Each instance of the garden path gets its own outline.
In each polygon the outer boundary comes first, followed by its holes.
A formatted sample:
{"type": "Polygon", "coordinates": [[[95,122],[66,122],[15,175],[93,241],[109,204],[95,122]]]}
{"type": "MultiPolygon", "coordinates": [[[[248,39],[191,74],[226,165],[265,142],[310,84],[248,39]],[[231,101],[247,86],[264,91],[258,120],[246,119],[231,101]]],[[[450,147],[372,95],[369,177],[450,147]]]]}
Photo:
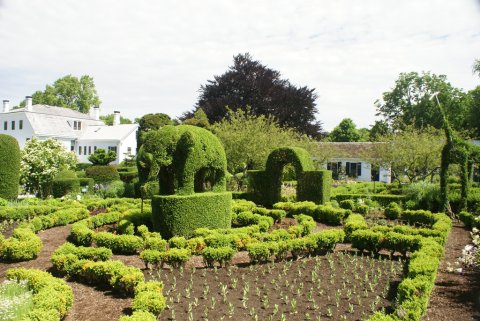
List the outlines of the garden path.
{"type": "Polygon", "coordinates": [[[426,315],[421,319],[424,321],[456,321],[460,320],[465,321],[473,321],[480,320],[480,271],[465,270],[463,274],[456,274],[447,272],[448,263],[453,264],[461,254],[464,247],[471,240],[469,231],[459,224],[455,224],[447,241],[445,257],[441,263],[426,315]]]}

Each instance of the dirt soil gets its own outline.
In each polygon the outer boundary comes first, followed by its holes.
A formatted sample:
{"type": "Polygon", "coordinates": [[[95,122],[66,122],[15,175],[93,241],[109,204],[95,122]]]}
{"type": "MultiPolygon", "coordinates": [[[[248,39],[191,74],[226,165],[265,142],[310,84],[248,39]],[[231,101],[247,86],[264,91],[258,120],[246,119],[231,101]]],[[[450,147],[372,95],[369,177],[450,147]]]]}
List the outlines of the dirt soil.
{"type": "Polygon", "coordinates": [[[456,260],[461,255],[463,247],[471,241],[469,231],[459,224],[455,224],[447,241],[445,257],[441,263],[426,315],[421,319],[424,321],[455,321],[459,320],[464,321],[476,321],[480,320],[480,271],[476,270],[467,270],[460,274],[447,272],[447,263],[453,265],[456,260]]]}
{"type": "MultiPolygon", "coordinates": [[[[461,321],[480,320],[480,271],[467,270],[462,274],[454,274],[446,272],[447,262],[453,263],[460,254],[464,246],[469,243],[470,239],[469,231],[457,224],[453,229],[447,242],[446,255],[441,265],[426,316],[424,316],[423,321],[461,321]]],[[[128,313],[132,299],[119,297],[114,294],[75,282],[68,282],[74,292],[74,304],[65,321],[84,320],[117,320],[123,313],[128,313]]],[[[27,262],[9,263],[0,263],[0,282],[5,279],[5,273],[8,268],[16,267],[35,268],[47,271],[51,270],[50,256],[56,248],[65,242],[70,232],[70,226],[64,226],[42,231],[38,234],[42,241],[44,246],[38,258],[27,262]]],[[[245,276],[252,272],[248,265],[248,256],[245,252],[237,253],[235,260],[240,269],[245,269],[245,276]]],[[[140,268],[144,268],[143,263],[137,256],[127,256],[115,255],[114,258],[140,268]]],[[[203,263],[200,257],[194,257],[186,266],[185,275],[195,267],[197,275],[201,273],[203,263]]],[[[167,275],[170,281],[166,281],[165,293],[175,273],[163,270],[160,275],[167,275]]],[[[194,307],[196,316],[200,317],[200,313],[211,303],[201,302],[205,304],[200,308],[194,307]]],[[[184,316],[189,307],[182,304],[179,309],[177,317],[184,316]]],[[[143,270],[147,278],[158,278],[156,271],[143,270]]],[[[165,310],[159,318],[161,320],[168,320],[171,316],[171,310],[165,310]]],[[[339,310],[351,320],[350,316],[354,317],[346,311],[347,307],[341,303],[339,310]]],[[[229,289],[231,295],[235,293],[237,300],[241,295],[239,286],[237,290],[229,289]]],[[[236,301],[235,308],[235,315],[240,314],[241,310],[238,304],[242,301],[236,301]]],[[[216,277],[224,280],[224,285],[229,281],[228,274],[224,276],[216,275],[216,277]]],[[[265,269],[266,265],[253,267],[261,273],[265,269]]],[[[272,311],[275,303],[277,299],[272,299],[268,310],[272,311]]],[[[299,302],[299,319],[306,311],[301,311],[300,306],[304,304],[299,302]]],[[[338,246],[337,250],[345,251],[348,246],[338,246]]],[[[316,230],[321,230],[327,227],[319,224],[316,230]]],[[[182,284],[181,277],[179,275],[177,289],[182,284]]],[[[264,281],[260,278],[262,284],[269,284],[270,278],[264,281]]],[[[217,287],[218,304],[222,301],[217,287]]],[[[261,297],[257,301],[259,310],[261,310],[261,297]]],[[[381,305],[389,307],[383,299],[381,305]]],[[[210,315],[209,320],[221,320],[212,318],[215,315],[210,315]]],[[[195,292],[201,290],[195,285],[195,292]]],[[[322,319],[335,320],[324,316],[322,319]]],[[[331,299],[334,297],[335,293],[330,293],[331,299]]],[[[251,282],[251,287],[254,287],[255,282],[251,282]]],[[[334,306],[332,311],[338,310],[334,306]]],[[[287,320],[294,320],[290,316],[287,320]]],[[[223,269],[218,269],[220,274],[223,269]]],[[[239,280],[239,285],[244,284],[239,280]]],[[[199,282],[199,287],[204,282],[199,282]]],[[[186,302],[185,297],[181,302],[186,302]]],[[[184,280],[185,284],[190,280],[184,280]]]]}

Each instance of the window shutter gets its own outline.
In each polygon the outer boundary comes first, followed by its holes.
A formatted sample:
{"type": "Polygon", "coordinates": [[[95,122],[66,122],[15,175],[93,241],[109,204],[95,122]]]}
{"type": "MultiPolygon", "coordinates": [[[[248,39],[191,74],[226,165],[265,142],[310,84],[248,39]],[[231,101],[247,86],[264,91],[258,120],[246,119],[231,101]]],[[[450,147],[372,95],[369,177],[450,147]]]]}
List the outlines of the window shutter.
{"type": "Polygon", "coordinates": [[[362,163],[360,162],[358,163],[357,164],[357,177],[360,177],[362,173],[361,168],[362,163]]]}
{"type": "Polygon", "coordinates": [[[350,162],[346,162],[346,174],[347,176],[350,175],[350,162]]]}

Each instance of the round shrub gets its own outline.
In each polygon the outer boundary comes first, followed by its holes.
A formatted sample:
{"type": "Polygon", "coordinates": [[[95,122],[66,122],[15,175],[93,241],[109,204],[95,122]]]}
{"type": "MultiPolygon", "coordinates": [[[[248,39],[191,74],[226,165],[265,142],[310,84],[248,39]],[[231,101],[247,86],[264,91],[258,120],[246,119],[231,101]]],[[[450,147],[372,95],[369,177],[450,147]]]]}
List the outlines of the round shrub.
{"type": "Polygon", "coordinates": [[[114,181],[120,180],[120,176],[119,176],[118,172],[114,166],[106,165],[108,166],[103,166],[97,165],[99,166],[92,166],[86,169],[86,176],[94,179],[95,183],[108,183],[114,181]]]}
{"type": "Polygon", "coordinates": [[[19,182],[20,176],[20,149],[17,140],[13,137],[8,135],[0,134],[0,197],[6,199],[16,199],[18,195],[19,182]]]}
{"type": "Polygon", "coordinates": [[[125,191],[124,183],[120,180],[116,180],[108,184],[104,194],[106,198],[121,198],[123,195],[125,191]]]}
{"type": "Polygon", "coordinates": [[[385,209],[385,216],[390,219],[398,219],[400,216],[402,212],[402,210],[400,206],[395,202],[392,202],[388,204],[388,205],[385,209]]]}
{"type": "Polygon", "coordinates": [[[155,315],[159,315],[161,311],[165,310],[166,304],[165,299],[161,292],[153,291],[146,291],[136,294],[132,303],[132,307],[134,311],[147,311],[155,315]]]}
{"type": "Polygon", "coordinates": [[[8,205],[8,201],[2,198],[0,198],[0,206],[4,206],[8,205]]]}
{"type": "Polygon", "coordinates": [[[368,214],[369,210],[369,206],[365,204],[361,204],[357,206],[356,205],[355,212],[365,215],[368,214]]]}
{"type": "Polygon", "coordinates": [[[346,199],[348,200],[343,200],[339,202],[340,207],[344,209],[352,210],[352,212],[355,208],[355,201],[350,199],[346,199]]]}
{"type": "Polygon", "coordinates": [[[75,172],[70,170],[63,170],[57,174],[52,182],[52,193],[55,198],[59,198],[64,196],[70,193],[77,193],[80,189],[80,183],[77,177],[75,172]]]}

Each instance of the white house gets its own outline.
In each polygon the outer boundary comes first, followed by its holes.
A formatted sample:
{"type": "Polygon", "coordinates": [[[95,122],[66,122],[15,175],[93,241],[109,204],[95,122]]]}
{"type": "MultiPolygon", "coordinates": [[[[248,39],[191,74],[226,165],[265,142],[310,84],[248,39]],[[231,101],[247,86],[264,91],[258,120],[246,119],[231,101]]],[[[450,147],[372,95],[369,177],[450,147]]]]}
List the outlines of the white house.
{"type": "Polygon", "coordinates": [[[349,178],[359,181],[378,181],[387,183],[391,183],[391,169],[382,167],[380,166],[376,168],[369,162],[364,159],[365,153],[377,143],[369,142],[332,142],[330,143],[320,143],[320,146],[328,149],[328,154],[330,155],[324,165],[327,169],[332,171],[333,179],[339,179],[340,176],[344,175],[349,178]]]}
{"type": "Polygon", "coordinates": [[[115,110],[113,126],[109,126],[99,119],[99,107],[93,108],[93,115],[88,115],[66,108],[37,104],[32,106],[32,97],[26,96],[26,107],[10,110],[9,101],[3,100],[3,111],[0,115],[0,133],[10,135],[16,138],[22,149],[26,142],[33,137],[43,140],[53,138],[62,143],[67,150],[75,152],[78,157],[80,163],[88,163],[88,156],[98,149],[112,150],[117,153],[117,158],[113,163],[118,164],[129,155],[136,155],[136,133],[138,128],[138,124],[120,124],[120,113],[115,110]]]}

